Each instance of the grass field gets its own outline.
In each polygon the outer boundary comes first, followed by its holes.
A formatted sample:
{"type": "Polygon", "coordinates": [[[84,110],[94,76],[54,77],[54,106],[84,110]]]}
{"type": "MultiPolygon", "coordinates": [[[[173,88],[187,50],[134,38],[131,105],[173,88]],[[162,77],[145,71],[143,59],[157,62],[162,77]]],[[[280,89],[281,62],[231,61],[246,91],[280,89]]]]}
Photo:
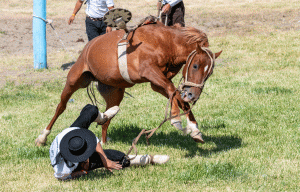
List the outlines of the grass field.
{"type": "MultiPolygon", "coordinates": [[[[147,147],[145,139],[141,138],[138,144],[139,154],[168,154],[171,160],[165,165],[139,167],[116,171],[112,174],[102,168],[86,176],[74,181],[60,182],[55,179],[49,157],[49,147],[56,135],[71,124],[78,115],[83,106],[90,102],[84,88],[73,95],[74,102],[68,103],[67,109],[56,122],[45,147],[34,147],[34,141],[41,131],[50,121],[58,104],[68,71],[62,71],[61,65],[73,61],[69,51],[48,52],[49,69],[35,71],[27,65],[33,66],[32,54],[1,55],[0,72],[17,71],[23,69],[21,74],[7,78],[0,91],[0,191],[299,191],[300,161],[300,90],[300,26],[300,5],[298,1],[252,0],[231,0],[195,1],[185,1],[187,13],[186,20],[187,25],[206,30],[209,38],[211,49],[215,52],[223,50],[213,74],[206,83],[205,90],[193,110],[206,144],[197,144],[188,136],[184,136],[167,122],[150,139],[151,145],[147,147]]],[[[167,101],[164,97],[152,91],[149,84],[140,84],[126,90],[136,98],[125,98],[122,103],[120,112],[111,123],[108,134],[112,141],[103,147],[127,152],[132,141],[143,128],[150,129],[157,127],[163,118],[165,106],[167,101]]],[[[129,9],[138,17],[156,14],[154,0],[134,2],[117,0],[116,5],[129,9]]],[[[60,16],[67,17],[74,7],[75,1],[66,1],[48,0],[48,14],[55,18],[60,16]]],[[[21,15],[31,15],[32,1],[24,1],[12,0],[0,10],[9,16],[13,13],[21,15]]],[[[101,128],[92,125],[91,130],[101,138],[101,128]]],[[[180,75],[173,80],[177,86],[180,75]]],[[[82,19],[85,13],[81,9],[82,19]]],[[[99,107],[104,110],[104,106],[99,107]]]]}

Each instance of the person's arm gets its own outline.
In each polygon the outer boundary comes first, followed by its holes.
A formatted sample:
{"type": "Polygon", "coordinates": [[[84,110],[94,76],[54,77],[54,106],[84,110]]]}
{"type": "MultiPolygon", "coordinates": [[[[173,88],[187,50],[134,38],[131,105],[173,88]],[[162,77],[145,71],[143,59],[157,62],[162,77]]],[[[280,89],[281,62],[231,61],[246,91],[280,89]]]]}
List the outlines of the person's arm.
{"type": "Polygon", "coordinates": [[[71,174],[71,178],[74,179],[75,179],[82,176],[87,174],[89,169],[89,159],[86,160],[86,161],[79,163],[78,167],[79,165],[81,169],[80,171],[72,172],[71,174]]]}
{"type": "Polygon", "coordinates": [[[96,152],[99,154],[105,168],[111,172],[112,172],[113,169],[120,170],[118,169],[122,169],[122,165],[118,164],[118,162],[115,162],[108,159],[104,152],[102,147],[100,143],[98,141],[96,148],[96,152]]]}
{"type": "MultiPolygon", "coordinates": [[[[106,31],[106,33],[108,33],[112,31],[112,27],[107,26],[106,31]]],[[[114,8],[114,7],[115,6],[111,6],[107,8],[110,10],[114,8]]]]}
{"type": "Polygon", "coordinates": [[[75,179],[80,177],[84,175],[87,175],[87,171],[81,170],[82,171],[78,171],[71,173],[71,179],[75,179]]]}
{"type": "Polygon", "coordinates": [[[68,23],[69,25],[72,24],[75,18],[75,16],[80,9],[81,9],[83,2],[82,0],[78,0],[76,3],[72,16],[70,17],[68,23]]]}
{"type": "MultiPolygon", "coordinates": [[[[106,0],[106,4],[108,9],[110,10],[114,8],[114,4],[113,0],[106,0]]],[[[106,33],[108,33],[112,31],[112,27],[107,26],[106,31],[106,33]]]]}
{"type": "Polygon", "coordinates": [[[168,2],[168,3],[164,5],[162,9],[162,13],[163,13],[167,14],[173,6],[177,5],[178,3],[182,1],[183,0],[172,0],[168,2]]]}

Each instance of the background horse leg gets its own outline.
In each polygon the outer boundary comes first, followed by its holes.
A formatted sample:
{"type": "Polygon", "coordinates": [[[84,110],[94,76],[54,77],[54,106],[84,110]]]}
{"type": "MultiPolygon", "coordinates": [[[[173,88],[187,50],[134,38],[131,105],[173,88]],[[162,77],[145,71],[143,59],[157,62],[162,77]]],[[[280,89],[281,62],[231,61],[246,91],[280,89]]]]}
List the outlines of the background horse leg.
{"type": "Polygon", "coordinates": [[[45,144],[47,140],[47,137],[50,133],[53,125],[59,116],[63,113],[66,108],[67,103],[70,98],[74,92],[78,90],[79,88],[83,88],[87,87],[93,78],[93,77],[90,72],[81,73],[76,66],[73,66],[69,72],[65,86],[61,95],[61,100],[56,109],[55,115],[54,116],[47,127],[44,129],[35,141],[35,146],[40,146],[45,144]]]}
{"type": "MultiPolygon", "coordinates": [[[[103,84],[99,82],[98,85],[98,90],[106,102],[106,110],[114,106],[119,106],[123,98],[125,90],[125,88],[118,88],[103,84]]],[[[107,141],[107,130],[110,123],[111,119],[102,125],[102,144],[105,144],[107,141]]]]}

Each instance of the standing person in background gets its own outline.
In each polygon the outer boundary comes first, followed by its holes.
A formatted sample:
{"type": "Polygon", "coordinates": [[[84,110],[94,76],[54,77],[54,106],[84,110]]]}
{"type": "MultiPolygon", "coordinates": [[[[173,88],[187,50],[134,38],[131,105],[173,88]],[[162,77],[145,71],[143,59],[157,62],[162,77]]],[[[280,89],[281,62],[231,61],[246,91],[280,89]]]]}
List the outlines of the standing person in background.
{"type": "MultiPolygon", "coordinates": [[[[112,31],[112,28],[107,26],[106,25],[103,21],[103,17],[109,10],[114,8],[114,4],[113,0],[86,0],[87,7],[86,10],[86,21],[85,19],[86,27],[86,31],[88,38],[89,42],[90,41],[96,37],[112,31]]],[[[78,0],[76,3],[72,16],[69,18],[68,25],[72,24],[78,11],[80,10],[84,1],[85,0],[78,0]]]]}
{"type": "Polygon", "coordinates": [[[161,11],[161,22],[164,23],[166,22],[167,24],[167,26],[171,26],[177,23],[181,25],[183,27],[185,27],[184,14],[185,16],[185,8],[182,0],[159,0],[159,2],[157,4],[159,10],[161,4],[162,4],[161,11]],[[167,18],[167,22],[166,21],[167,18]]]}

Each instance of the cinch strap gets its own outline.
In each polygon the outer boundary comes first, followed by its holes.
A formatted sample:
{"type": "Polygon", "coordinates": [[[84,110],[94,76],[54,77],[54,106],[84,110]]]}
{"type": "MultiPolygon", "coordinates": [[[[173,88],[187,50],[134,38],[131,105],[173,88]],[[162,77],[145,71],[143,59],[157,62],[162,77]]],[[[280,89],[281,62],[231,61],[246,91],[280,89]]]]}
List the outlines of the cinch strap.
{"type": "Polygon", "coordinates": [[[128,41],[122,43],[118,43],[118,61],[120,73],[121,75],[128,83],[133,84],[134,84],[131,80],[129,76],[127,64],[127,52],[126,52],[128,41]]]}

